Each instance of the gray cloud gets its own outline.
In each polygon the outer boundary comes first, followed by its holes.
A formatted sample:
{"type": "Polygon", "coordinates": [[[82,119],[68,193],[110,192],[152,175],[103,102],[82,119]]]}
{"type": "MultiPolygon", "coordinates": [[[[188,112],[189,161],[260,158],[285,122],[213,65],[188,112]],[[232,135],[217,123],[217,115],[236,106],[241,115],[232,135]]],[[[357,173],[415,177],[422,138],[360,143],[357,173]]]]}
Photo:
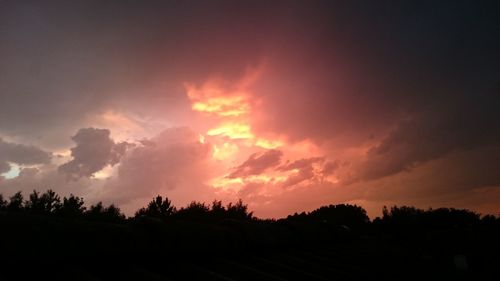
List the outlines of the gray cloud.
{"type": "Polygon", "coordinates": [[[367,180],[375,179],[396,174],[403,171],[408,171],[417,165],[442,157],[456,151],[466,151],[479,147],[500,144],[500,131],[496,120],[497,110],[494,105],[498,99],[491,94],[486,97],[476,97],[465,105],[463,100],[458,104],[450,104],[448,108],[438,109],[402,122],[386,137],[380,143],[369,150],[364,161],[358,168],[359,178],[367,180]]]}
{"type": "Polygon", "coordinates": [[[297,160],[292,162],[288,161],[284,164],[281,166],[277,168],[277,170],[282,171],[288,171],[294,169],[301,169],[306,167],[310,167],[313,163],[324,162],[325,159],[322,157],[313,157],[311,158],[305,158],[297,160]]]}
{"type": "Polygon", "coordinates": [[[21,165],[25,165],[46,164],[50,162],[51,157],[51,153],[45,151],[35,146],[30,146],[22,144],[7,142],[0,138],[0,173],[6,172],[10,170],[10,164],[8,163],[13,163],[21,165]]]}
{"type": "Polygon", "coordinates": [[[253,175],[258,175],[270,168],[275,167],[280,164],[283,153],[279,150],[272,149],[261,153],[255,153],[249,156],[249,158],[240,165],[234,168],[228,176],[230,178],[247,177],[253,175]]]}
{"type": "Polygon", "coordinates": [[[114,165],[120,161],[120,159],[124,154],[129,144],[125,143],[115,143],[110,137],[110,131],[106,129],[86,128],[81,128],[71,139],[76,143],[75,147],[71,148],[71,152],[72,160],[58,167],[59,172],[65,174],[70,178],[75,180],[84,177],[91,177],[95,173],[99,171],[108,165],[114,165]]]}

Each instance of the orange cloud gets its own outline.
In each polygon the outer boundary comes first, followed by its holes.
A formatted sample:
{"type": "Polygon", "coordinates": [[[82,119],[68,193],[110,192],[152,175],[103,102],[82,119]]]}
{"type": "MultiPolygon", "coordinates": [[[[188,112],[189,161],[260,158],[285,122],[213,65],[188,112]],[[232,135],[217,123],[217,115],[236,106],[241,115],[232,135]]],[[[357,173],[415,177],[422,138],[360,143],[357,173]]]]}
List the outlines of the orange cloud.
{"type": "Polygon", "coordinates": [[[324,165],[326,161],[324,157],[314,157],[320,151],[312,142],[304,141],[299,143],[289,144],[284,137],[272,138],[256,134],[252,127],[252,121],[257,112],[260,101],[253,92],[252,86],[257,82],[262,73],[262,69],[247,72],[241,79],[232,83],[219,79],[213,79],[199,85],[192,83],[185,83],[186,93],[191,102],[192,110],[200,113],[213,125],[200,135],[200,142],[212,144],[212,158],[225,167],[225,173],[209,180],[208,184],[222,191],[239,191],[246,188],[245,194],[251,196],[248,186],[258,187],[259,194],[270,194],[283,192],[284,188],[291,189],[299,185],[305,185],[318,181],[328,179],[323,175],[324,165]],[[293,162],[288,161],[280,167],[281,159],[300,159],[293,162]]]}

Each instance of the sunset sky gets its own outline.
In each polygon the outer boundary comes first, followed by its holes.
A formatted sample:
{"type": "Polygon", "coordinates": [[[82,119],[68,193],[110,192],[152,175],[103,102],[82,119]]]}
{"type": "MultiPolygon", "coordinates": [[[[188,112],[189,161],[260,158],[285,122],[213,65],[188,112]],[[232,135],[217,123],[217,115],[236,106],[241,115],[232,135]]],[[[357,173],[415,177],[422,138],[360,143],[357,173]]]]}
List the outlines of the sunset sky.
{"type": "Polygon", "coordinates": [[[77,1],[28,1],[0,0],[0,193],[9,196],[15,192],[52,189],[63,195],[76,194],[90,202],[117,203],[128,215],[158,194],[168,196],[177,207],[194,200],[208,202],[218,199],[228,202],[241,198],[258,217],[281,217],[294,212],[309,211],[327,204],[347,203],[362,205],[372,217],[379,215],[383,205],[413,205],[419,207],[450,207],[467,208],[483,213],[500,214],[500,6],[498,1],[77,1]]]}

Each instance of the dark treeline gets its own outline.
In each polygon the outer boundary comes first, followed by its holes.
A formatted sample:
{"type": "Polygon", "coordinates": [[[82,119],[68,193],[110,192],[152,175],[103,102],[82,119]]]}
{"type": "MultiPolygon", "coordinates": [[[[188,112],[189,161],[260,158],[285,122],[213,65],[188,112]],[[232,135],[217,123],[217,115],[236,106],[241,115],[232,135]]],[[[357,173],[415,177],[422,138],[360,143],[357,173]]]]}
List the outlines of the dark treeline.
{"type": "Polygon", "coordinates": [[[453,229],[479,226],[500,224],[500,218],[490,214],[484,215],[465,209],[443,208],[424,210],[409,206],[394,206],[390,208],[383,206],[383,217],[378,217],[371,221],[362,207],[355,205],[343,204],[324,206],[310,212],[296,213],[285,218],[276,220],[270,219],[263,220],[255,217],[245,204],[240,200],[235,203],[229,203],[225,207],[221,201],[216,200],[209,204],[194,201],[184,207],[178,208],[172,204],[170,200],[159,195],[155,197],[144,207],[136,211],[134,216],[127,218],[115,204],[104,206],[101,202],[87,207],[83,198],[71,195],[62,198],[50,189],[43,193],[34,190],[26,199],[20,191],[8,198],[0,194],[0,212],[6,214],[13,213],[31,215],[38,215],[115,223],[122,223],[133,220],[148,219],[155,219],[160,221],[181,220],[210,223],[224,220],[247,221],[283,222],[298,223],[319,223],[340,226],[345,229],[354,230],[367,229],[368,224],[389,230],[445,229],[449,228],[453,229]]]}
{"type": "MultiPolygon", "coordinates": [[[[3,244],[0,262],[14,268],[21,264],[50,266],[59,265],[82,268],[105,280],[129,280],[130,269],[123,270],[124,265],[144,267],[154,272],[162,268],[170,269],[168,281],[184,267],[204,268],[201,272],[188,270],[182,274],[200,274],[189,278],[207,279],[206,270],[227,276],[232,266],[221,266],[221,263],[237,263],[244,269],[254,272],[254,267],[274,272],[283,280],[330,280],[351,274],[356,277],[419,279],[430,276],[446,278],[451,277],[483,277],[498,273],[500,246],[500,218],[492,215],[483,215],[464,209],[442,208],[424,210],[407,206],[384,207],[382,216],[371,221],[361,206],[345,204],[324,206],[310,212],[297,213],[281,219],[257,219],[242,201],[225,205],[217,200],[210,204],[194,202],[177,209],[169,199],[158,195],[132,216],[127,218],[117,206],[99,203],[87,206],[82,198],[72,195],[62,198],[51,190],[41,193],[34,191],[25,198],[20,191],[7,199],[0,195],[0,240],[3,244]],[[284,270],[296,267],[295,271],[309,273],[301,277],[297,272],[283,279],[284,270]],[[331,271],[331,259],[337,266],[347,267],[337,271],[331,271]],[[123,273],[117,279],[109,277],[118,271],[123,273]],[[325,274],[322,278],[314,279],[315,274],[325,274]],[[411,278],[405,274],[410,271],[414,272],[411,278]],[[120,264],[120,270],[110,264],[120,264]]],[[[265,275],[250,277],[237,270],[231,280],[266,280],[265,275]]],[[[62,273],[61,277],[53,279],[68,280],[68,276],[62,273]]],[[[149,280],[142,275],[137,280],[149,280]]],[[[187,280],[182,276],[176,280],[187,280]]],[[[32,279],[40,277],[35,273],[32,279]]],[[[223,278],[208,280],[228,280],[223,278]]],[[[83,278],[79,280],[95,280],[83,278]]]]}

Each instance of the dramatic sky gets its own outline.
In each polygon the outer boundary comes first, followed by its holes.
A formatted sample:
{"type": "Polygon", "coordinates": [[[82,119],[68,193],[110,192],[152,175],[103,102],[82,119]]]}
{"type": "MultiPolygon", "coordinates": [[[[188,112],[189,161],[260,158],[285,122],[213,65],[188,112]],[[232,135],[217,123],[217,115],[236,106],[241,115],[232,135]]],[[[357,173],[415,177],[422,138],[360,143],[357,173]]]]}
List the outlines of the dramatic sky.
{"type": "Polygon", "coordinates": [[[166,195],[179,207],[193,200],[209,202],[217,198],[227,202],[241,198],[258,217],[279,217],[298,211],[308,211],[325,204],[352,203],[364,206],[372,217],[380,214],[383,205],[412,205],[420,207],[456,207],[497,214],[500,210],[500,7],[497,1],[103,1],[48,1],[0,0],[0,192],[7,196],[19,190],[25,193],[50,188],[63,195],[73,194],[85,197],[88,202],[117,203],[128,215],[157,194],[166,195]]]}

